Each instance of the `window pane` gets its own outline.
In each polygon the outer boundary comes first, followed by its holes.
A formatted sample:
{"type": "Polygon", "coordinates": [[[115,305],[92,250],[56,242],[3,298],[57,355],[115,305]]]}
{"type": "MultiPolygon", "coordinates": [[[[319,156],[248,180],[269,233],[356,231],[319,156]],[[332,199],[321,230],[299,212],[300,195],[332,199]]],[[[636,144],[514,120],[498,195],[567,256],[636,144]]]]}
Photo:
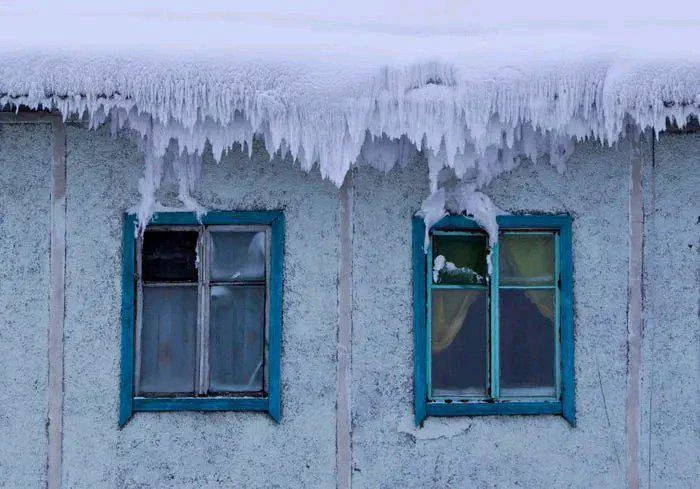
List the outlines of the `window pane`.
{"type": "Polygon", "coordinates": [[[188,287],[143,287],[143,310],[141,356],[140,391],[144,393],[190,393],[194,392],[195,372],[197,311],[198,290],[196,286],[188,287]]]}
{"type": "Polygon", "coordinates": [[[488,252],[487,245],[487,237],[482,235],[454,236],[438,235],[433,237],[433,282],[437,284],[486,284],[486,277],[487,273],[486,258],[488,252]]]}
{"type": "Polygon", "coordinates": [[[433,290],[432,295],[431,351],[432,357],[431,371],[432,396],[485,396],[487,388],[487,322],[488,318],[486,290],[433,290]]]}
{"type": "Polygon", "coordinates": [[[187,281],[197,282],[197,247],[198,233],[194,231],[147,231],[144,233],[142,271],[143,280],[154,282],[187,281]]]}
{"type": "Polygon", "coordinates": [[[210,390],[217,392],[256,392],[263,391],[264,357],[265,305],[265,286],[238,286],[218,285],[211,287],[210,352],[210,390]]]}
{"type": "Polygon", "coordinates": [[[500,295],[500,383],[502,396],[530,396],[534,395],[555,396],[555,371],[554,290],[501,290],[500,295]]]}
{"type": "Polygon", "coordinates": [[[532,234],[505,234],[500,239],[499,249],[500,283],[504,285],[553,285],[555,272],[554,235],[532,234]]]}
{"type": "Polygon", "coordinates": [[[249,280],[260,280],[265,278],[265,232],[211,232],[213,252],[212,253],[211,280],[224,281],[249,280]]]}

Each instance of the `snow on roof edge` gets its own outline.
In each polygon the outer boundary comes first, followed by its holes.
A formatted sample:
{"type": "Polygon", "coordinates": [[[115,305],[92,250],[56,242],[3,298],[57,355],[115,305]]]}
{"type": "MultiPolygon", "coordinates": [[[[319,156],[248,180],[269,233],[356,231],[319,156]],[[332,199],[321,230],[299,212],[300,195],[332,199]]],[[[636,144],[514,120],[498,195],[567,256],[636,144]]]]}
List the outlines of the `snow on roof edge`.
{"type": "Polygon", "coordinates": [[[359,155],[368,132],[375,137],[405,138],[428,152],[432,191],[438,190],[437,173],[445,166],[451,167],[473,194],[495,176],[516,167],[522,157],[536,158],[538,154],[549,153],[552,164],[562,169],[577,139],[592,138],[611,145],[624,134],[630,121],[639,129],[665,127],[667,118],[681,125],[690,117],[700,115],[700,64],[695,59],[655,61],[605,57],[528,65],[506,65],[483,70],[465,63],[427,61],[395,66],[316,61],[229,60],[217,57],[169,60],[144,56],[118,56],[8,51],[0,54],[0,106],[59,109],[64,117],[88,115],[92,128],[109,120],[118,129],[127,127],[137,131],[146,161],[146,174],[140,185],[142,200],[139,216],[146,223],[153,209],[166,153],[177,140],[181,180],[181,199],[191,207],[192,170],[208,141],[216,158],[237,141],[252,147],[253,134],[263,134],[268,150],[290,151],[306,171],[317,163],[322,176],[341,186],[346,173],[359,155]]]}

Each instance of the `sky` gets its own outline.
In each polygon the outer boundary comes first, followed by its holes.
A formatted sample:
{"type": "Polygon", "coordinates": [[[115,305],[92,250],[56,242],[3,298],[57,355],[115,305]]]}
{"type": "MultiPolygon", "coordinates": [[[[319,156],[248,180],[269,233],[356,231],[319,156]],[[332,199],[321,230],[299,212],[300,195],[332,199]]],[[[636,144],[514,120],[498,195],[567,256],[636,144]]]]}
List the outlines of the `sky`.
{"type": "Polygon", "coordinates": [[[147,2],[131,0],[0,0],[0,43],[1,49],[73,49],[91,51],[103,49],[178,50],[203,50],[238,55],[273,56],[285,59],[313,57],[319,54],[399,62],[436,57],[448,60],[491,60],[496,64],[512,59],[577,57],[589,54],[700,58],[700,3],[696,0],[674,0],[662,2],[646,0],[588,0],[576,3],[557,0],[508,1],[488,0],[354,0],[350,2],[267,0],[251,2],[216,0],[158,0],[147,2]]]}
{"type": "Polygon", "coordinates": [[[341,23],[370,26],[399,26],[419,28],[458,28],[469,24],[481,27],[514,24],[582,24],[591,23],[612,25],[622,22],[678,22],[699,21],[700,8],[695,1],[675,0],[662,3],[650,0],[588,0],[584,2],[563,2],[559,0],[506,1],[490,0],[398,0],[338,2],[330,6],[328,0],[263,0],[252,2],[217,0],[173,0],[167,1],[103,0],[99,2],[92,0],[1,0],[0,8],[9,13],[44,13],[53,15],[110,16],[142,16],[168,18],[198,17],[213,20],[226,17],[289,22],[315,22],[319,25],[341,23]]]}

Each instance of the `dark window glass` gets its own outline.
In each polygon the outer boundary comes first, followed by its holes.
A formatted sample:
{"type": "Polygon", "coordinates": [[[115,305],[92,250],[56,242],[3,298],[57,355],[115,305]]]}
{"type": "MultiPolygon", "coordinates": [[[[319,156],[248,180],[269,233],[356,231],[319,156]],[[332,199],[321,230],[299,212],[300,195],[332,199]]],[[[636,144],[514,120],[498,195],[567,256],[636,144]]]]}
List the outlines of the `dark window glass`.
{"type": "Polygon", "coordinates": [[[203,236],[194,226],[191,230],[151,229],[146,232],[142,244],[142,322],[139,394],[146,396],[187,396],[206,392],[216,395],[241,393],[265,395],[266,289],[266,232],[207,229],[203,236]],[[205,237],[206,259],[198,262],[198,239],[205,237]],[[209,294],[209,314],[201,314],[201,293],[209,294]],[[199,348],[199,336],[205,330],[209,340],[199,348]],[[208,377],[198,375],[200,366],[208,371],[208,377]]]}
{"type": "Polygon", "coordinates": [[[147,287],[143,287],[143,310],[141,356],[140,389],[141,393],[193,393],[195,384],[197,310],[198,286],[160,287],[147,287]]]}
{"type": "Polygon", "coordinates": [[[210,390],[216,392],[258,392],[263,391],[264,357],[265,303],[265,286],[240,286],[216,285],[211,287],[210,352],[210,390]]]}
{"type": "Polygon", "coordinates": [[[459,236],[437,235],[433,237],[433,282],[437,284],[486,284],[487,268],[486,261],[488,241],[486,235],[469,235],[459,236]]]}
{"type": "Polygon", "coordinates": [[[555,375],[554,290],[500,290],[500,383],[502,396],[555,396],[555,375]]]}
{"type": "Polygon", "coordinates": [[[432,356],[432,396],[485,396],[487,389],[487,348],[488,294],[487,290],[432,290],[431,352],[432,356]]]}
{"type": "Polygon", "coordinates": [[[144,235],[142,273],[144,281],[153,282],[196,282],[198,278],[197,269],[197,245],[198,235],[197,231],[146,231],[144,235]]]}

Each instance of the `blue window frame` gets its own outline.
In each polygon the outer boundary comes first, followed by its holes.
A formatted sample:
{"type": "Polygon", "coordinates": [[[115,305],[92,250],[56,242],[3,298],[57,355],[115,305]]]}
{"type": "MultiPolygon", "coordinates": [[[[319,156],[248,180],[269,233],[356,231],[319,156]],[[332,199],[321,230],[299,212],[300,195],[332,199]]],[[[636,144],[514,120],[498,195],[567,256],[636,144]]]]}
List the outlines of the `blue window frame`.
{"type": "Polygon", "coordinates": [[[217,210],[198,217],[194,213],[180,212],[155,213],[142,236],[137,233],[137,217],[132,214],[125,215],[123,232],[120,426],[124,426],[136,411],[265,411],[278,422],[281,415],[281,387],[282,299],[284,256],[284,214],[280,211],[227,212],[217,210]]]}
{"type": "Polygon", "coordinates": [[[415,424],[420,426],[427,416],[560,414],[575,427],[574,378],[573,281],[571,216],[498,216],[499,241],[491,251],[492,271],[487,269],[488,238],[475,221],[463,216],[447,216],[431,228],[429,249],[424,250],[425,224],[421,217],[413,217],[414,373],[415,424]]]}

